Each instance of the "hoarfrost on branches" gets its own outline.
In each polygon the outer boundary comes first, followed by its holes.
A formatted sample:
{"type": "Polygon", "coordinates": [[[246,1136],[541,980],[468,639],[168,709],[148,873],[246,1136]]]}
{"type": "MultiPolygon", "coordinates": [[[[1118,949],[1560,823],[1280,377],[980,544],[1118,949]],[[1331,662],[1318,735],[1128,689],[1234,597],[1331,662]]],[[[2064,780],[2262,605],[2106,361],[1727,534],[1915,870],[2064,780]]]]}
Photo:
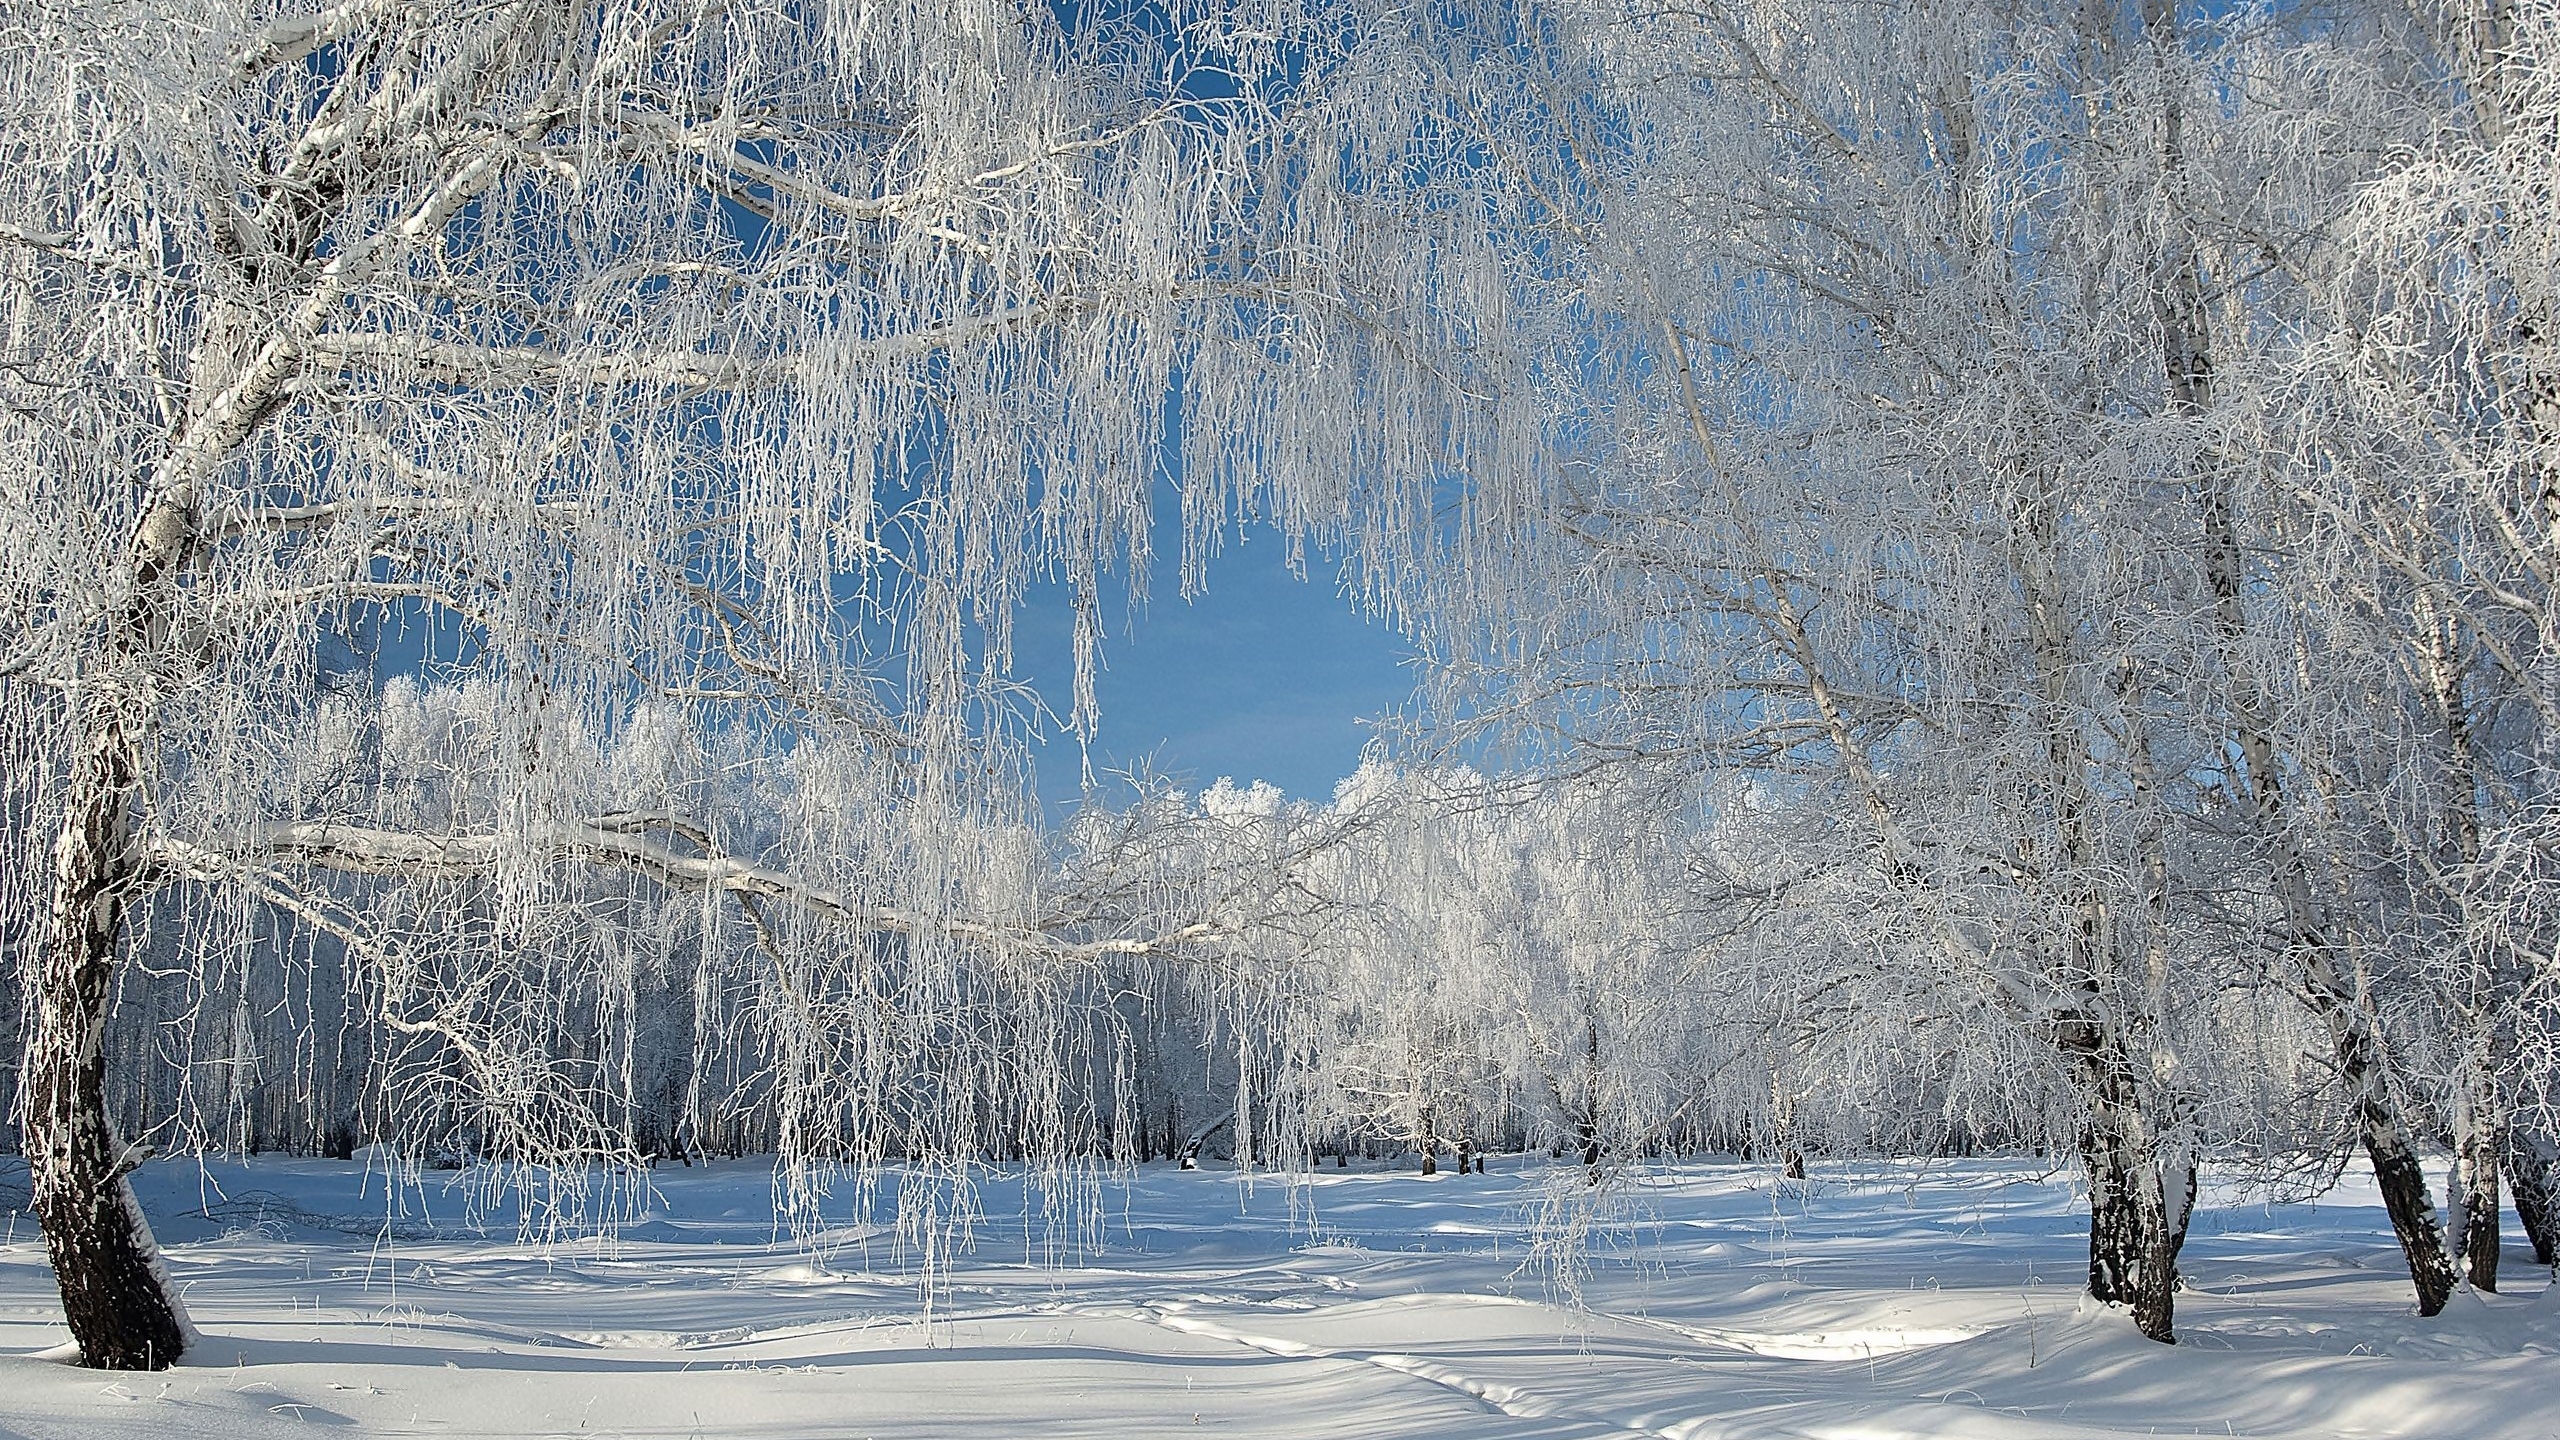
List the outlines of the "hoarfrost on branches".
{"type": "Polygon", "coordinates": [[[1157,487],[1181,477],[1186,577],[1240,515],[1268,514],[1296,536],[1413,506],[1452,456],[1495,452],[1466,390],[1413,357],[1466,315],[1406,303],[1435,285],[1442,248],[1369,233],[1340,169],[1371,127],[1323,95],[1342,38],[1326,16],[1210,3],[1113,17],[1006,4],[603,7],[521,0],[469,9],[43,6],[16,17],[0,55],[0,472],[0,650],[20,859],[5,883],[29,939],[26,1137],[64,1294],[149,1298],[71,1309],[84,1354],[103,1366],[167,1364],[185,1337],[117,1169],[125,1149],[106,1124],[102,1039],[128,915],[186,909],[159,962],[196,974],[284,912],[371,967],[383,1025],[447,1050],[510,1159],[628,1158],[627,1131],[599,1127],[522,1041],[572,984],[505,982],[510,966],[629,961],[565,941],[602,868],[733,902],[761,952],[751,1033],[788,1157],[957,1159],[999,1108],[1039,1104],[1054,1080],[1052,969],[1098,939],[1143,951],[1145,936],[1055,936],[1023,844],[1009,668],[1012,611],[1035,576],[1060,576],[1079,598],[1076,728],[1089,731],[1101,575],[1145,575],[1157,487]],[[467,772],[423,808],[386,774],[336,784],[353,731],[325,736],[324,685],[351,639],[464,685],[467,772]],[[778,809],[742,822],[697,811],[699,777],[608,773],[585,752],[650,728],[796,771],[778,809]],[[877,1045],[935,1059],[928,1094],[867,1094],[906,1071],[867,1066],[877,1045]],[[350,899],[332,875],[376,876],[402,897],[350,899]]]}

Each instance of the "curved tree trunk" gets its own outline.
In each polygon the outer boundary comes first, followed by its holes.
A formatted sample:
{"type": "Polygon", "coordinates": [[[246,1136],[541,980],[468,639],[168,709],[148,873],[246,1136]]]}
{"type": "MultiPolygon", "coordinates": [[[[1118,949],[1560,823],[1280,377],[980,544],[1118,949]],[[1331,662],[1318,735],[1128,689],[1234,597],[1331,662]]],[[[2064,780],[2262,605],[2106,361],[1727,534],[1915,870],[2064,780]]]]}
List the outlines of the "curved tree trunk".
{"type": "Polygon", "coordinates": [[[185,431],[155,471],[132,535],[125,591],[106,622],[107,653],[70,711],[83,736],[67,777],[46,932],[27,987],[33,1002],[25,1065],[24,1137],[32,1174],[33,1197],[69,1325],[85,1364],[110,1369],[161,1369],[180,1359],[194,1335],[127,1176],[134,1163],[116,1136],[105,1103],[105,1027],[129,904],[148,880],[149,860],[134,827],[134,801],[144,785],[144,740],[163,688],[193,664],[170,639],[174,593],[206,545],[200,510],[206,476],[258,427],[283,396],[291,356],[244,343],[260,322],[243,305],[214,306],[195,347],[194,394],[185,431]],[[253,374],[241,375],[241,358],[258,354],[253,374]]]}
{"type": "Polygon", "coordinates": [[[127,1176],[132,1164],[114,1131],[105,1105],[103,1040],[125,910],[142,871],[128,810],[137,775],[132,744],[122,725],[111,718],[97,721],[72,777],[65,820],[54,850],[55,875],[48,929],[29,984],[34,1003],[26,1053],[24,1138],[32,1175],[33,1196],[70,1329],[86,1364],[109,1369],[158,1369],[177,1361],[192,1335],[127,1176]]]}
{"type": "Polygon", "coordinates": [[[1238,1119],[1238,1107],[1231,1107],[1205,1123],[1195,1128],[1172,1153],[1181,1170],[1196,1169],[1198,1155],[1207,1142],[1219,1130],[1236,1123],[1238,1119]]]}

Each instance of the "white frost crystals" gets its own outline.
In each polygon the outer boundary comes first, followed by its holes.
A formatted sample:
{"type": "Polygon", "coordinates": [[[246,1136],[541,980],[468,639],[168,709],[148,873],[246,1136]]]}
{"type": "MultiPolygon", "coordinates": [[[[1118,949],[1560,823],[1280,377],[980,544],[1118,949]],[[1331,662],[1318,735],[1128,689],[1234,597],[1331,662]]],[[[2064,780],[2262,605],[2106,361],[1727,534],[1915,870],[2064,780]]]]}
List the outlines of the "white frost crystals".
{"type": "MultiPolygon", "coordinates": [[[[970,1005],[1048,1016],[1073,957],[1044,932],[1038,843],[1018,841],[1006,674],[1011,610],[1034,574],[1064,574],[1089,606],[1103,572],[1143,561],[1158,478],[1178,473],[1194,551],[1251,509],[1302,529],[1392,496],[1344,494],[1333,457],[1352,449],[1427,478],[1457,423],[1441,377],[1373,354],[1379,317],[1315,312],[1272,325],[1291,295],[1336,295],[1344,197],[1281,155],[1283,92],[1324,73],[1337,31],[1258,4],[1243,29],[1215,2],[1104,17],[1003,4],[751,7],[512,0],[478,7],[13,6],[0,51],[0,737],[9,758],[7,924],[32,1004],[23,1110],[50,1237],[106,1236],[55,1255],[84,1354],[102,1366],[164,1365],[183,1341],[119,1201],[101,1039],[131,913],[152,966],[219,980],[288,914],[299,919],[306,989],[334,989],[422,1047],[376,1057],[387,1073],[512,1113],[565,1112],[481,1135],[510,1159],[634,1158],[628,1124],[594,1128],[612,1057],[555,1061],[540,1023],[572,994],[610,1005],[639,960],[618,942],[571,943],[589,909],[650,903],[571,859],[730,896],[764,958],[753,974],[705,978],[704,1026],[742,1016],[738,1066],[787,1100],[770,1141],[802,1159],[967,1155],[991,1113],[1042,1107],[1046,1075],[1088,1039],[1074,1023],[992,1050],[941,1041],[970,1005]],[[476,697],[471,743],[429,808],[378,765],[372,716],[310,744],[326,695],[408,668],[465,679],[476,697]],[[788,770],[787,800],[741,833],[711,815],[688,749],[788,770]],[[603,777],[580,751],[654,725],[669,768],[603,777]],[[475,935],[426,1011],[405,965],[475,935]],[[846,1095],[841,1075],[910,1091],[846,1095]]],[[[1147,949],[1092,912],[1066,940],[1147,949]]]]}
{"type": "Polygon", "coordinates": [[[125,1187],[126,1142],[437,1155],[542,1188],[714,1150],[775,1152],[786,1224],[843,1175],[934,1263],[979,1220],[973,1165],[1029,1166],[1056,1244],[1075,1244],[1099,1165],[1187,1149],[1230,1112],[1238,1157],[1548,1145],[1568,1198],[1663,1150],[1747,1145],[1794,1172],[1812,1152],[2036,1145],[2075,1158],[2091,1195],[2090,1288],[2166,1341],[2199,1158],[2232,1147],[2319,1175],[2343,1145],[2369,1156],[2424,1313],[2494,1281],[2500,1167],[2549,1180],[2560,503],[2550,7],[1982,3],[1038,4],[148,6],[25,0],[0,25],[0,937],[28,1004],[15,1101],[66,1311],[91,1363],[165,1365],[187,1341],[125,1187]],[[1037,823],[1011,627],[1035,583],[1062,585],[1079,671],[1061,728],[1090,738],[1105,591],[1144,588],[1160,496],[1179,496],[1183,589],[1240,523],[1344,548],[1362,599],[1412,632],[1429,680],[1405,758],[1364,769],[1328,807],[1228,785],[1037,823]],[[2439,1128],[2460,1152],[2454,1226],[2437,1217],[2418,1156],[2439,1128]]]}

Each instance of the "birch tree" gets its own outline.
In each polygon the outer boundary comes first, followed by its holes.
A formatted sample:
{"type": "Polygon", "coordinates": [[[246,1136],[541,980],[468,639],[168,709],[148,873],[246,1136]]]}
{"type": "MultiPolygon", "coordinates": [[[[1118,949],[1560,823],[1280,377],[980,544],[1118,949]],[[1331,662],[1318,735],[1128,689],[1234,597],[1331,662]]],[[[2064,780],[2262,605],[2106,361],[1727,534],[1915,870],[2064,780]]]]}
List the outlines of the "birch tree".
{"type": "Polygon", "coordinates": [[[2308,21],[2273,13],[1992,4],[1885,15],[1707,2],[1668,8],[1571,7],[1482,67],[1533,121],[1478,131],[1535,241],[1511,256],[1513,283],[1594,337],[1583,365],[1544,376],[1587,445],[1558,476],[1540,522],[1499,535],[1424,607],[1444,616],[1443,714],[1459,726],[1509,724],[1560,762],[1699,774],[1749,768],[1803,806],[1798,834],[1827,850],[1838,894],[1890,915],[1905,961],[1963,975],[2069,1082],[2092,1200],[2091,1288],[2165,1341],[2198,1135],[2198,1065],[2222,993],[2273,979],[2323,1025],[2356,1135],[2375,1166],[2424,1311],[2442,1306],[2451,1274],[2417,1158],[2414,1077],[2367,975],[2392,945],[2378,900],[2419,863],[2407,848],[2357,849],[2336,817],[2359,774],[2327,759],[2359,745],[2360,665],[2325,672],[2334,639],[2311,593],[2269,563],[2294,523],[2259,482],[2247,428],[2308,305],[2303,265],[2347,216],[2372,155],[2325,130],[2357,112],[2340,78],[2402,43],[2388,14],[2308,21]]]}
{"type": "MultiPolygon", "coordinates": [[[[48,1245],[83,1358],[109,1368],[168,1365],[189,1334],[124,1177],[138,1156],[106,1123],[104,1026],[137,899],[165,884],[244,888],[315,923],[343,923],[297,895],[320,872],[486,881],[501,925],[529,935],[569,869],[598,865],[736,904],[773,951],[771,1025],[800,1026],[792,978],[845,934],[893,936],[909,957],[1045,950],[1036,908],[963,916],[985,818],[1004,809],[1010,613],[1033,575],[1061,574],[1080,599],[1079,655],[1090,664],[1102,572],[1146,562],[1153,488],[1168,470],[1183,478],[1188,575],[1235,515],[1271,514],[1294,531],[1427,505],[1429,479],[1455,451],[1484,457],[1511,442],[1419,355],[1464,309],[1415,305],[1444,258],[1464,271],[1464,217],[1439,215],[1446,245],[1366,235],[1335,170],[1377,116],[1316,103],[1348,27],[1268,6],[1073,15],[1034,5],[567,5],[25,6],[0,40],[0,646],[14,813],[32,816],[5,881],[13,921],[33,916],[22,1120],[48,1245]],[[446,830],[295,810],[264,783],[313,700],[315,644],[366,625],[416,632],[425,659],[488,685],[492,789],[446,830]],[[570,734],[608,734],[642,703],[861,772],[810,797],[765,854],[743,853],[699,818],[585,792],[555,761],[570,734]],[[891,811],[915,815],[914,844],[833,844],[891,811]],[[831,875],[786,868],[814,856],[851,857],[831,875]]],[[[837,1057],[806,1035],[802,1084],[837,1057]]]]}
{"type": "MultiPolygon", "coordinates": [[[[2537,1164],[2536,1111],[2551,1018],[2547,881],[2554,624],[2551,513],[2560,370],[2553,365],[2553,275],[2560,239],[2552,140],[2560,123],[2560,32],[2544,8],[2485,1],[2378,15],[2360,52],[2333,59],[2324,71],[2392,158],[2361,175],[2325,233],[2283,251],[2308,294],[2302,345],[2273,355],[2270,471],[2304,547],[2321,559],[2303,578],[2389,672],[2404,702],[2392,782],[2349,790],[2358,820],[2386,841],[2407,918],[2395,927],[2420,949],[2403,960],[2406,983],[2424,994],[2444,1029],[2435,1065],[2456,1151],[2448,1240],[2469,1284],[2495,1288],[2501,1158],[2537,1164]]],[[[2537,1172],[2516,1193],[2522,1209],[2546,1182],[2537,1172]]]]}

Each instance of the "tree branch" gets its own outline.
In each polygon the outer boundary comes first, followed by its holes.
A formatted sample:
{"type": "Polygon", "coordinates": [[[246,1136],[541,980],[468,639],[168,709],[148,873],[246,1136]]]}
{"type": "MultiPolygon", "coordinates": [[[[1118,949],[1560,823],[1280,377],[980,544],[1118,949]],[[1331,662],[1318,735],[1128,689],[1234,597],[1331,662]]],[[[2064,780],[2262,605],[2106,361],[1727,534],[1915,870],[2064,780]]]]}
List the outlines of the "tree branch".
{"type": "Polygon", "coordinates": [[[1090,941],[1067,941],[1041,927],[1006,925],[859,902],[779,871],[719,854],[706,827],[664,813],[623,811],[538,827],[515,837],[491,832],[437,835],[322,821],[281,822],[263,827],[244,845],[214,848],[165,838],[153,842],[156,857],[195,878],[229,878],[255,865],[252,856],[348,873],[434,879],[495,876],[513,862],[572,858],[603,867],[632,871],[674,888],[730,894],[745,903],[772,899],[829,921],[876,933],[907,935],[935,934],[966,943],[1085,959],[1158,955],[1233,932],[1223,921],[1196,921],[1161,933],[1090,941]],[[683,854],[651,832],[676,835],[701,848],[702,855],[683,854]]]}

